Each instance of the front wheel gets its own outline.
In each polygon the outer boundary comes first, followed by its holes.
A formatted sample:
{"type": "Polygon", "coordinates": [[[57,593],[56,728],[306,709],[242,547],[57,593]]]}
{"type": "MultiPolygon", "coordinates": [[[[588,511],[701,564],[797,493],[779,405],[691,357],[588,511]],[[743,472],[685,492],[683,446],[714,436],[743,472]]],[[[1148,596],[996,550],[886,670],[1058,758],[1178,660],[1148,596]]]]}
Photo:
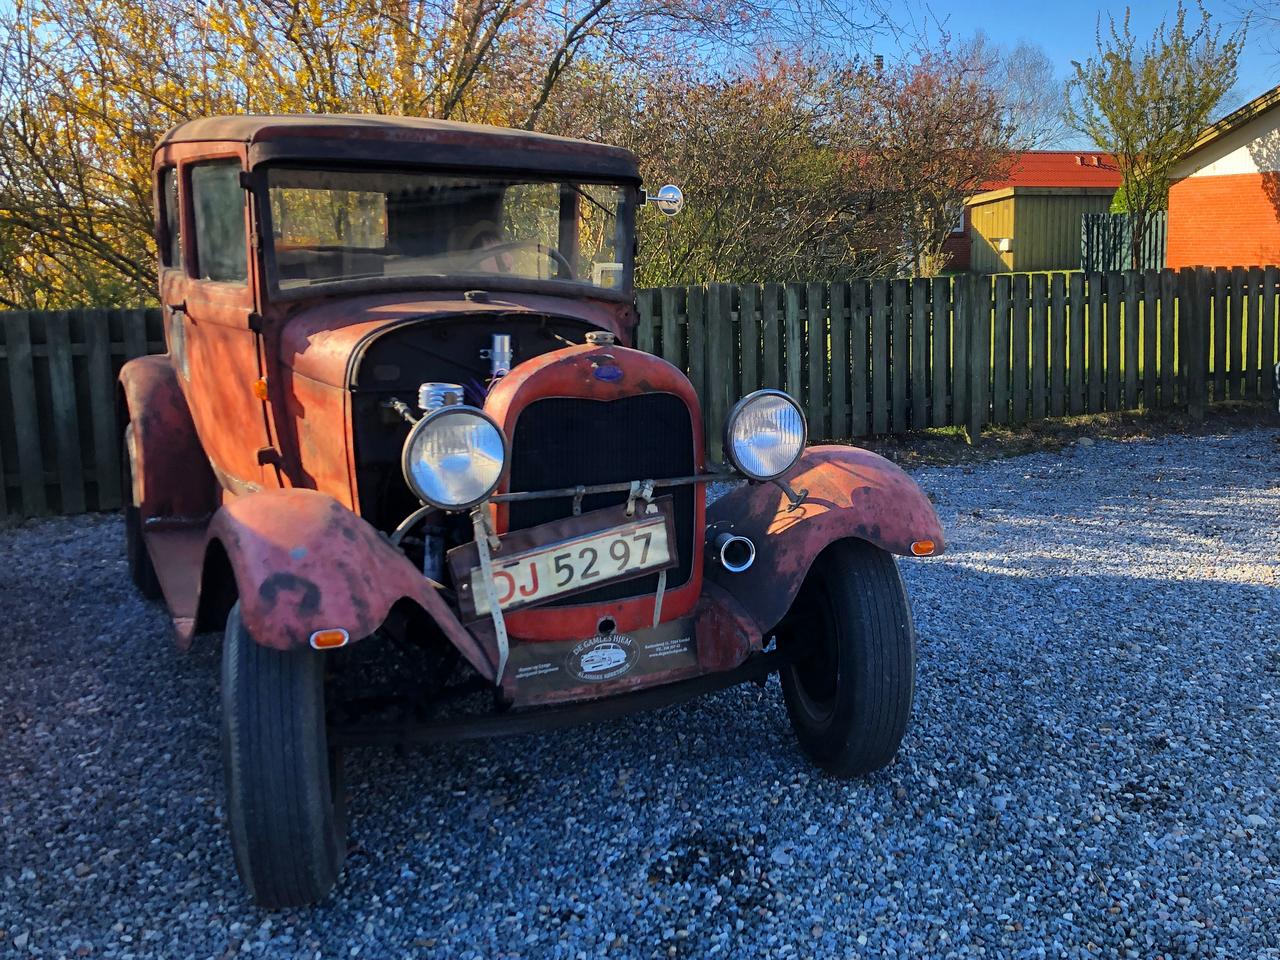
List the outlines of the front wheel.
{"type": "Polygon", "coordinates": [[[310,649],[279,651],[259,645],[243,626],[238,602],[227,617],[222,660],[222,738],[229,830],[238,871],[256,904],[273,908],[301,906],[321,900],[334,886],[345,858],[346,836],[339,757],[328,749],[325,716],[324,655],[310,649]]]}
{"type": "Polygon", "coordinates": [[[864,541],[851,539],[834,542],[815,561],[786,617],[777,629],[778,647],[790,658],[780,675],[790,720],[802,750],[819,766],[837,776],[851,777],[875,771],[892,761],[904,734],[911,711],[915,666],[915,635],[904,586],[892,555],[864,541]]]}

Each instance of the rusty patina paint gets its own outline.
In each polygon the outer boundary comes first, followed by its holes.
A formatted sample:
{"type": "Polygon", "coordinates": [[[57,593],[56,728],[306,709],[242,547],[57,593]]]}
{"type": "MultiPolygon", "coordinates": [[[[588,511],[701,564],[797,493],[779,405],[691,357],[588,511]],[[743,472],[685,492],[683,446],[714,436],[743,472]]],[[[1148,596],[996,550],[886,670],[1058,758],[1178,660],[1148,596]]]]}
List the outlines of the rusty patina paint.
{"type": "Polygon", "coordinates": [[[323,299],[298,308],[285,316],[268,309],[271,321],[264,321],[264,353],[273,378],[269,404],[284,485],[324,490],[358,512],[357,474],[349,408],[351,379],[358,365],[352,360],[380,335],[405,324],[455,317],[474,318],[476,323],[493,323],[505,316],[570,318],[622,335],[632,321],[630,306],[536,295],[494,296],[484,303],[469,301],[456,291],[423,294],[389,294],[323,299]]]}
{"type": "MultiPolygon", "coordinates": [[[[695,474],[703,470],[703,439],[699,403],[692,384],[677,368],[661,358],[621,346],[579,345],[544,354],[521,364],[492,389],[484,407],[509,437],[513,437],[520,412],[539,399],[554,397],[580,397],[586,400],[612,400],[656,392],[671,393],[682,399],[692,418],[695,474]],[[624,375],[618,380],[602,380],[594,376],[595,368],[606,361],[618,366],[624,375]]],[[[590,604],[519,611],[508,616],[507,625],[513,636],[528,640],[552,640],[592,636],[601,617],[612,618],[622,633],[652,625],[654,597],[641,597],[590,604]]],[[[696,605],[702,586],[702,540],[696,537],[690,581],[665,593],[662,612],[664,622],[687,615],[696,605]]],[[[700,485],[694,494],[694,530],[701,530],[705,521],[705,491],[700,485]]],[[[508,509],[499,503],[494,513],[499,534],[507,529],[508,509]]],[[[510,493],[509,478],[504,477],[498,491],[510,493]]],[[[591,443],[591,437],[583,437],[582,443],[591,443]]]]}
{"type": "MultiPolygon", "coordinates": [[[[508,290],[497,281],[484,297],[468,296],[466,289],[272,290],[265,246],[254,242],[265,214],[260,162],[322,157],[339,162],[436,162],[599,178],[639,186],[634,156],[623,150],[536,135],[431,122],[331,117],[327,118],[214,118],[172,130],[155,152],[155,169],[175,166],[184,185],[192,164],[220,158],[237,162],[253,187],[244,223],[249,270],[244,284],[203,282],[195,269],[163,269],[159,283],[168,325],[183,325],[185,354],[130,364],[121,380],[137,436],[148,530],[182,640],[189,640],[197,619],[203,565],[215,541],[225,550],[235,578],[246,626],[258,642],[282,649],[305,645],[315,630],[341,627],[357,640],[376,631],[394,604],[407,598],[427,612],[483,678],[495,677],[496,647],[491,621],[479,620],[469,629],[410,561],[359,517],[350,410],[354,358],[381,333],[399,325],[461,315],[492,323],[513,315],[568,318],[617,335],[618,346],[571,346],[522,363],[492,390],[485,407],[511,436],[521,411],[536,400],[557,395],[605,400],[663,390],[681,398],[692,414],[695,473],[703,469],[699,402],[687,377],[664,360],[626,348],[636,320],[631,288],[585,292],[545,280],[508,290]],[[624,371],[621,380],[602,380],[592,374],[606,358],[624,371]],[[265,401],[254,386],[265,381],[265,401]]],[[[814,448],[791,478],[811,495],[795,513],[775,488],[760,486],[728,494],[709,514],[757,540],[756,567],[737,577],[718,571],[703,579],[702,537],[697,537],[692,578],[664,597],[663,621],[692,616],[697,637],[697,664],[557,693],[557,697],[605,696],[698,673],[731,669],[761,649],[762,637],[786,610],[814,555],[837,537],[859,536],[902,554],[918,539],[943,540],[931,507],[908,478],[881,459],[856,449],[814,448]]],[[[652,624],[654,597],[523,611],[507,618],[515,643],[589,637],[606,615],[623,631],[638,631],[652,624]]],[[[183,203],[182,237],[187,267],[198,263],[190,205],[183,203]]],[[[694,522],[701,531],[708,516],[700,487],[694,522]]],[[[499,529],[506,528],[505,509],[496,510],[499,529]]]]}
{"type": "Polygon", "coordinates": [[[933,540],[938,554],[945,548],[942,529],[931,503],[915,482],[894,464],[875,454],[857,447],[817,446],[808,449],[786,478],[793,488],[810,491],[804,502],[793,511],[786,496],[773,484],[746,485],[727,494],[707,507],[708,524],[751,538],[757,547],[756,561],[748,571],[733,575],[714,565],[708,568],[708,578],[732,594],[763,633],[773,628],[785,615],[815,557],[829,544],[841,538],[860,538],[898,555],[910,555],[913,541],[933,540]]]}
{"type": "Polygon", "coordinates": [[[246,149],[252,164],[283,159],[314,161],[318,158],[340,163],[393,163],[397,165],[443,163],[459,168],[535,170],[639,182],[638,161],[630,151],[609,145],[510,128],[402,116],[354,115],[233,115],[192,119],[169,130],[158,144],[161,151],[188,144],[207,151],[220,143],[232,143],[246,149]]]}
{"type": "Polygon", "coordinates": [[[134,464],[134,482],[143,521],[204,523],[216,507],[215,482],[175,374],[167,356],[153,355],[126,362],[120,373],[119,382],[131,430],[130,446],[134,464]]]}
{"type": "Polygon", "coordinates": [[[502,684],[504,696],[522,706],[542,705],[607,697],[674,682],[707,673],[729,670],[741,664],[752,654],[762,650],[762,637],[749,616],[729,593],[713,584],[704,582],[704,588],[693,615],[693,633],[696,645],[696,663],[684,663],[671,669],[629,673],[610,681],[577,683],[569,680],[564,685],[530,691],[522,688],[514,670],[507,673],[502,684]]]}
{"type": "Polygon", "coordinates": [[[738,666],[752,653],[762,650],[762,633],[749,614],[732,594],[707,578],[704,582],[696,613],[699,665],[706,671],[723,671],[738,666]]]}
{"type": "Polygon", "coordinates": [[[480,675],[492,680],[497,656],[465,629],[434,586],[401,553],[369,525],[328,495],[309,490],[267,491],[235,499],[216,514],[208,530],[208,541],[218,541],[226,552],[235,575],[245,627],[259,644],[279,649],[306,647],[313,631],[342,627],[355,639],[366,637],[380,627],[394,603],[406,598],[422,606],[480,675]]]}

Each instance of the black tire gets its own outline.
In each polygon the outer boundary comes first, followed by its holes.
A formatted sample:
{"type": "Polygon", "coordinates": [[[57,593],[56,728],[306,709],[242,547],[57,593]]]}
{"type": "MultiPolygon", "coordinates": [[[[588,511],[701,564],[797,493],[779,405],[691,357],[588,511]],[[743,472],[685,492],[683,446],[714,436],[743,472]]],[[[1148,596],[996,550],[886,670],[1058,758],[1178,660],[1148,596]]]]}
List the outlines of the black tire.
{"type": "Polygon", "coordinates": [[[777,635],[779,648],[793,658],[781,671],[782,689],[793,728],[804,753],[825,771],[841,777],[859,776],[886,766],[894,758],[910,718],[915,675],[915,635],[905,588],[892,555],[864,541],[851,539],[834,542],[816,559],[777,635]]]}
{"type": "Polygon", "coordinates": [[[121,465],[121,493],[124,504],[124,524],[126,556],[130,578],[142,596],[149,601],[161,600],[163,596],[157,575],[142,535],[142,522],[140,509],[133,503],[133,487],[132,464],[127,439],[122,442],[121,465]]]}
{"type": "Polygon", "coordinates": [[[256,904],[271,908],[297,907],[322,900],[334,886],[342,867],[346,851],[345,803],[342,795],[340,758],[328,750],[325,718],[324,655],[309,649],[282,652],[258,645],[243,627],[238,602],[227,617],[222,664],[222,744],[229,830],[238,871],[256,904]]]}

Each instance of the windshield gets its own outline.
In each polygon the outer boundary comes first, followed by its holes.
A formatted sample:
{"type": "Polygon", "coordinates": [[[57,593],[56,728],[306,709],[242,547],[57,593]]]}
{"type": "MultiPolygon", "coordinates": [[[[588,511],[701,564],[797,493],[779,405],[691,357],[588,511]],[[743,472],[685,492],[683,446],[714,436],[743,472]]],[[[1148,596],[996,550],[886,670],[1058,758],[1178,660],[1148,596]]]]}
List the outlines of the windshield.
{"type": "Polygon", "coordinates": [[[607,289],[625,288],[630,282],[630,188],[620,185],[399,171],[335,171],[271,167],[267,177],[275,277],[279,290],[290,291],[340,282],[465,276],[571,282],[607,289]]]}

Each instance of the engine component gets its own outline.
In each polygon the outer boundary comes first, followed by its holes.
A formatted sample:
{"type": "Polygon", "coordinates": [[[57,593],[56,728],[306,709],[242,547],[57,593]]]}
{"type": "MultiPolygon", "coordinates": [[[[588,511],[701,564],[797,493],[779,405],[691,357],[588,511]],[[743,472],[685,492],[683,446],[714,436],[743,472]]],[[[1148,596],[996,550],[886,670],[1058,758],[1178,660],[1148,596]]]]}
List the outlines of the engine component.
{"type": "Polygon", "coordinates": [[[494,333],[492,339],[489,354],[491,378],[496,380],[510,373],[513,358],[512,349],[512,338],[510,334],[500,333],[494,333]]]}
{"type": "Polygon", "coordinates": [[[426,382],[419,385],[418,404],[421,410],[428,413],[443,407],[462,403],[464,395],[464,388],[459,384],[440,382],[426,382]]]}

